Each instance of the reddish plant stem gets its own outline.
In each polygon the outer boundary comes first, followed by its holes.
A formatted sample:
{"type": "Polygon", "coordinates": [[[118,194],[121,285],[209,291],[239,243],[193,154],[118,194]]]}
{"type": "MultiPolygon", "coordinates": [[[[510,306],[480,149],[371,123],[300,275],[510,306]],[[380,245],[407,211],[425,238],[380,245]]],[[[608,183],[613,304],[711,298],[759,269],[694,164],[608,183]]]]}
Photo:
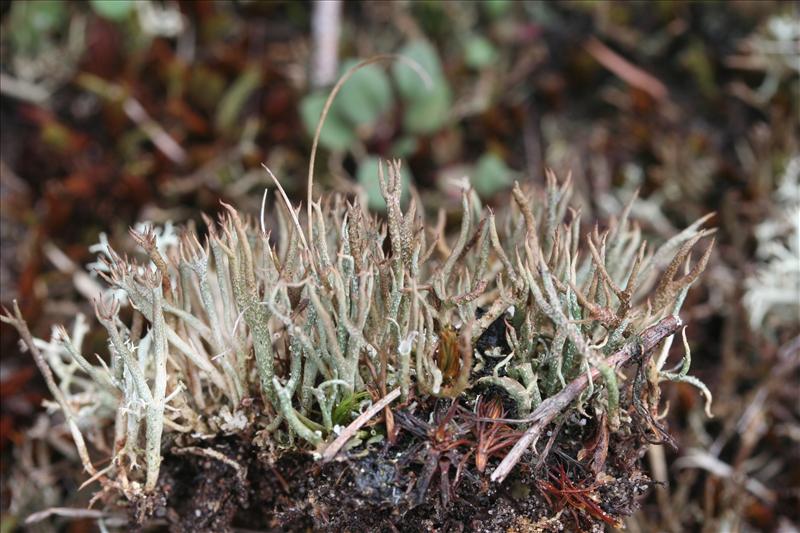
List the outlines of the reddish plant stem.
{"type": "MultiPolygon", "coordinates": [[[[505,479],[527,450],[538,438],[544,429],[567,407],[573,402],[586,387],[588,383],[588,375],[584,373],[572,381],[559,393],[543,401],[535,411],[527,418],[532,424],[491,475],[492,482],[501,482],[505,479]]],[[[677,316],[669,316],[648,328],[641,334],[637,343],[630,343],[604,360],[609,367],[616,368],[634,357],[649,352],[657,346],[667,337],[674,334],[682,325],[681,319],[677,316]]],[[[600,374],[598,368],[591,368],[592,380],[600,374]]]]}

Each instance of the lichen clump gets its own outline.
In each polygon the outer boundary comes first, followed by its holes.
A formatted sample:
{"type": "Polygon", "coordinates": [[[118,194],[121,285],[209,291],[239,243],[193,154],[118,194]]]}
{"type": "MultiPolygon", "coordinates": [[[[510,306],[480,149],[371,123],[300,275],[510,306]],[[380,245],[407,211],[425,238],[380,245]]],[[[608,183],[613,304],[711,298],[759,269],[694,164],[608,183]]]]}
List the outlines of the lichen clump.
{"type": "MultiPolygon", "coordinates": [[[[643,332],[678,312],[689,287],[705,267],[711,246],[691,266],[690,255],[697,242],[712,231],[700,229],[700,221],[657,248],[648,247],[627,209],[602,232],[597,226],[581,241],[581,212],[570,207],[571,183],[549,174],[545,191],[514,186],[512,204],[497,213],[482,207],[474,191],[463,189],[460,229],[455,240],[445,238],[444,216],[431,226],[415,198],[401,208],[400,162],[394,161],[379,179],[387,210],[385,220],[335,194],[312,204],[308,221],[283,196],[275,202],[276,229],[268,232],[264,209],[259,220],[243,216],[229,205],[216,223],[208,219],[205,238],[187,229],[176,243],[162,243],[152,229],[131,232],[147,258],[140,262],[105,249],[100,272],[114,290],[96,306],[97,319],[108,335],[109,357],[92,362],[80,347],[88,326],[80,316],[71,335],[59,327],[49,342],[32,339],[18,312],[2,317],[17,326],[36,359],[73,436],[86,471],[110,493],[134,499],[156,492],[165,443],[198,444],[215,435],[247,435],[251,444],[277,457],[286,451],[306,450],[329,459],[348,448],[368,450],[378,442],[396,443],[402,431],[430,440],[438,458],[460,449],[457,477],[470,459],[481,476],[492,472],[509,451],[532,428],[546,409],[550,420],[575,412],[588,413],[612,434],[642,434],[661,441],[668,437],[659,423],[658,382],[667,379],[702,384],[688,376],[689,356],[675,370],[664,371],[669,346],[659,338],[646,341],[662,347],[658,354],[643,354],[643,332]],[[618,364],[638,356],[642,370],[633,381],[620,372],[618,364]],[[473,412],[474,425],[454,430],[449,424],[464,413],[473,412]],[[111,457],[102,471],[95,468],[89,446],[111,457]],[[442,400],[450,406],[446,413],[429,407],[442,400]],[[426,425],[407,414],[415,409],[426,425]],[[386,406],[369,411],[382,398],[386,406]],[[371,432],[359,431],[369,421],[371,432]]],[[[680,322],[675,319],[661,337],[674,333],[680,322]]]]}

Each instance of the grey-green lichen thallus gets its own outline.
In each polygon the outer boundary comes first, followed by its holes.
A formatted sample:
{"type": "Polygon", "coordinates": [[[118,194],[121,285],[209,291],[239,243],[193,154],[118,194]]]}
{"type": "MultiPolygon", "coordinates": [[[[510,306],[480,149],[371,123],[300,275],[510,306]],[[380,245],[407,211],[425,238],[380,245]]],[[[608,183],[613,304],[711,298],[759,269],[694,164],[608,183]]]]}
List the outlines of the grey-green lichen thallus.
{"type": "Polygon", "coordinates": [[[400,161],[389,161],[379,177],[388,212],[384,221],[342,195],[328,195],[310,205],[308,221],[283,196],[274,206],[278,229],[270,233],[261,223],[229,206],[216,222],[206,218],[207,236],[202,239],[188,229],[170,243],[152,229],[132,233],[143,253],[138,261],[109,249],[101,257],[110,291],[106,300],[96,302],[97,321],[108,335],[109,359],[93,358],[81,351],[86,322],[80,317],[72,335],[59,327],[49,341],[33,339],[16,307],[2,319],[16,327],[39,367],[73,437],[86,472],[107,490],[133,498],[157,488],[163,443],[177,433],[196,443],[216,434],[254,434],[253,445],[276,450],[307,450],[330,460],[350,444],[365,422],[383,417],[377,436],[393,438],[392,408],[430,397],[462,398],[468,406],[478,387],[492,386],[513,402],[519,438],[504,449],[499,466],[486,468],[491,480],[502,481],[549,423],[571,408],[604,416],[611,432],[626,432],[635,419],[643,419],[658,439],[666,436],[659,422],[658,382],[681,379],[699,387],[710,401],[706,386],[689,375],[689,350],[677,369],[664,370],[670,338],[682,325],[677,315],[688,289],[707,264],[713,241],[693,264],[689,258],[697,243],[713,231],[700,228],[704,218],[658,247],[648,246],[638,225],[629,219],[630,205],[602,232],[597,225],[581,240],[581,212],[569,206],[573,188],[569,176],[561,182],[550,172],[543,191],[514,186],[511,206],[495,213],[482,207],[476,194],[467,188],[461,191],[462,219],[455,239],[446,238],[441,224],[430,226],[416,197],[403,210],[400,198],[400,161]],[[643,367],[634,384],[634,409],[620,409],[620,364],[636,359],[643,367]],[[477,341],[498,318],[504,321],[507,353],[475,349],[477,341]],[[90,448],[103,449],[100,440],[112,441],[109,460],[101,469],[92,464],[90,448]],[[133,308],[129,322],[120,317],[123,304],[133,308]]]}

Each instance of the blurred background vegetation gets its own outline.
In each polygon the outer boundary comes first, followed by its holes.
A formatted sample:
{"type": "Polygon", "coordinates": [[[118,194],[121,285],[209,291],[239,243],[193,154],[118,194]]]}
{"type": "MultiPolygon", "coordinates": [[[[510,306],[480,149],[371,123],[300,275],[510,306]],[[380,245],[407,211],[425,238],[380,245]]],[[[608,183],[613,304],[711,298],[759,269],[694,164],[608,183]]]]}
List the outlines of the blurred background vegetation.
{"type": "MultiPolygon", "coordinates": [[[[571,171],[586,219],[613,217],[637,189],[642,199],[633,212],[647,234],[663,238],[712,211],[720,243],[702,285],[693,290],[685,308],[696,373],[712,388],[715,419],[705,419],[697,396],[679,384],[665,386],[679,450],[650,451],[654,479],[662,481],[629,524],[630,530],[795,531],[800,507],[799,318],[800,285],[798,117],[800,26],[796,4],[788,2],[514,2],[506,0],[471,2],[172,2],[120,0],[2,2],[0,49],[0,200],[2,207],[0,298],[5,306],[16,297],[37,335],[83,311],[77,295],[89,290],[84,270],[102,231],[115,243],[128,243],[127,228],[138,221],[198,223],[202,212],[217,213],[220,199],[257,214],[264,188],[273,186],[260,164],[267,163],[296,202],[304,198],[310,144],[325,98],[340,75],[358,61],[381,54],[402,54],[426,70],[427,84],[405,62],[381,61],[358,72],[341,90],[323,128],[315,179],[319,188],[360,196],[377,213],[383,209],[375,174],[379,158],[402,158],[409,192],[419,194],[432,217],[442,208],[449,223],[457,222],[459,181],[467,179],[486,203],[501,208],[515,179],[542,183],[547,166],[561,176],[571,171]]],[[[77,505],[80,474],[65,443],[38,418],[46,393],[27,355],[19,353],[15,335],[3,325],[1,366],[2,532],[14,530],[29,513],[55,505],[77,505]]],[[[92,349],[105,352],[100,338],[92,349]]]]}

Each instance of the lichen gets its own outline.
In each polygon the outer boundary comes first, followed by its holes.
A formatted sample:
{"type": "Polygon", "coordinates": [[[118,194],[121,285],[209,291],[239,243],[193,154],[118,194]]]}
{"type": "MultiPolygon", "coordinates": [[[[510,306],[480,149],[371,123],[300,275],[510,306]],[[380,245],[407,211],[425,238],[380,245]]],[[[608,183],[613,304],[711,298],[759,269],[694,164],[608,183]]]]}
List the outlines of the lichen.
{"type": "MultiPolygon", "coordinates": [[[[150,227],[131,231],[147,258],[143,264],[118,254],[109,246],[100,251],[105,268],[98,271],[114,290],[123,292],[135,312],[131,324],[124,323],[114,298],[97,304],[97,318],[109,335],[109,362],[90,363],[81,352],[80,340],[70,338],[63,329],[48,342],[32,341],[44,372],[53,372],[50,388],[71,425],[79,448],[84,447],[81,428],[106,428],[114,434],[114,458],[97,479],[132,497],[143,474],[134,465],[145,464],[143,491],[153,491],[158,480],[162,431],[203,437],[219,427],[221,418],[226,432],[248,427],[267,431],[278,442],[320,451],[333,439],[334,411],[355,394],[376,400],[391,387],[400,387],[404,403],[414,396],[459,397],[475,384],[499,386],[512,398],[521,417],[589,369],[597,369],[600,377],[581,398],[607,413],[611,430],[620,431],[620,383],[615,369],[605,364],[611,350],[625,345],[658,319],[677,313],[687,289],[704,268],[711,248],[689,269],[690,251],[709,231],[693,227],[658,248],[648,248],[637,225],[628,219],[629,208],[603,232],[595,225],[584,242],[579,242],[580,212],[569,209],[572,181],[549,174],[545,191],[513,189],[514,204],[497,214],[484,209],[470,189],[462,190],[462,225],[454,243],[433,232],[413,199],[403,212],[400,202],[400,161],[391,161],[380,177],[389,217],[385,222],[337,194],[312,204],[312,218],[304,231],[296,210],[285,200],[275,203],[284,233],[274,235],[256,222],[228,206],[203,240],[187,229],[178,240],[157,239],[159,232],[150,227]],[[477,341],[499,317],[505,320],[508,354],[473,353],[477,341]],[[495,358],[492,376],[473,377],[473,363],[495,358]],[[259,413],[241,409],[243,399],[260,399],[259,413]],[[683,264],[684,274],[674,279],[683,264]]],[[[679,372],[663,372],[655,379],[678,379],[697,384],[685,363],[679,372]]],[[[19,315],[3,318],[23,329],[19,315]]]]}

